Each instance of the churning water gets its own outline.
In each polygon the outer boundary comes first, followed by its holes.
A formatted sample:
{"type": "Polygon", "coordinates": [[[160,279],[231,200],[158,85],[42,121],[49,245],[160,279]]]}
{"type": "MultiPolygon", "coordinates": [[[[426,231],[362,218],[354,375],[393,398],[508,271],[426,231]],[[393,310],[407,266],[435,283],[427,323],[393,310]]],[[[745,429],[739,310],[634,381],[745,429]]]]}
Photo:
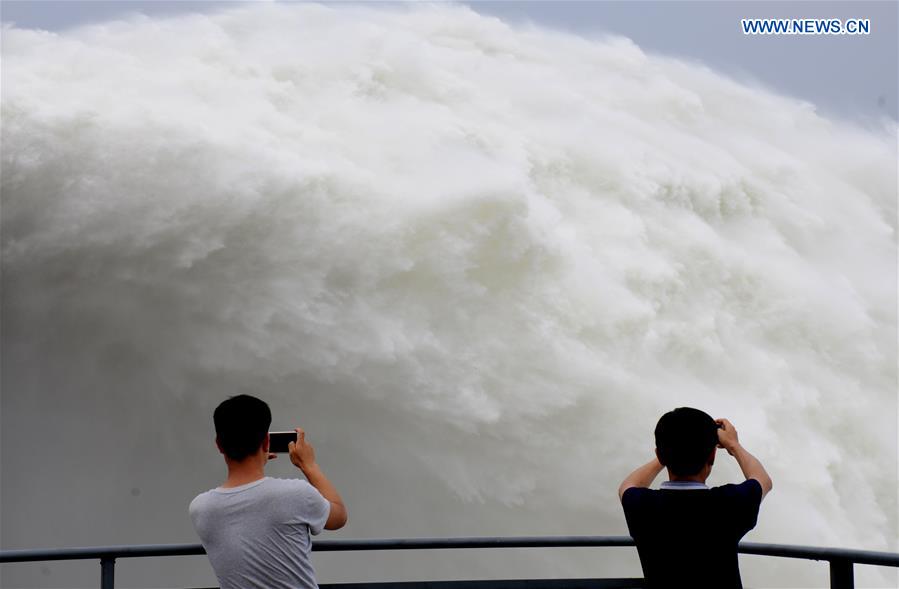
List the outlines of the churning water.
{"type": "MultiPolygon", "coordinates": [[[[128,20],[57,34],[13,28],[3,30],[2,254],[3,258],[3,547],[195,541],[185,511],[193,494],[217,484],[224,468],[211,443],[211,409],[228,394],[254,391],[272,404],[278,429],[303,424],[351,509],[346,536],[627,533],[615,490],[628,471],[652,457],[652,427],[662,411],[688,404],[731,419],[776,480],[751,540],[896,550],[896,123],[874,132],[822,118],[811,106],[740,84],[697,65],[646,54],[624,38],[594,40],[508,25],[457,6],[384,8],[259,5],[208,16],[128,20]]],[[[640,570],[631,550],[397,556],[316,556],[323,579],[632,574],[640,570]]],[[[209,582],[212,574],[203,558],[120,564],[119,580],[134,587],[209,582]]],[[[753,586],[799,586],[825,579],[827,566],[746,558],[743,577],[753,586]]],[[[3,586],[68,586],[95,583],[96,565],[5,566],[3,586]]],[[[739,477],[733,461],[721,454],[713,478],[716,484],[739,477]]],[[[864,569],[862,582],[890,585],[896,578],[864,569]]],[[[291,474],[283,458],[272,474],[291,474]]]]}

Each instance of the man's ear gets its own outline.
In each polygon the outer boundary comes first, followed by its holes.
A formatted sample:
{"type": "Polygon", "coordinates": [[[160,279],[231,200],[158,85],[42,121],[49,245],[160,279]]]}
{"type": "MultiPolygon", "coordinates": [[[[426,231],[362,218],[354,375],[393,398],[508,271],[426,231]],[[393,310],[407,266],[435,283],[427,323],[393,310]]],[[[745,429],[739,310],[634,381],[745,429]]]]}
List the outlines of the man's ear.
{"type": "Polygon", "coordinates": [[[660,464],[665,465],[663,460],[662,459],[659,451],[658,448],[655,448],[655,454],[660,464]]]}
{"type": "Polygon", "coordinates": [[[707,462],[708,465],[711,466],[714,464],[717,451],[717,447],[714,447],[711,452],[707,462]]]}
{"type": "Polygon", "coordinates": [[[267,455],[269,453],[270,443],[270,434],[266,432],[265,438],[264,438],[262,447],[263,453],[267,455]]]}
{"type": "Polygon", "coordinates": [[[215,442],[216,446],[220,453],[225,454],[223,449],[217,436],[215,439],[215,442]]]}

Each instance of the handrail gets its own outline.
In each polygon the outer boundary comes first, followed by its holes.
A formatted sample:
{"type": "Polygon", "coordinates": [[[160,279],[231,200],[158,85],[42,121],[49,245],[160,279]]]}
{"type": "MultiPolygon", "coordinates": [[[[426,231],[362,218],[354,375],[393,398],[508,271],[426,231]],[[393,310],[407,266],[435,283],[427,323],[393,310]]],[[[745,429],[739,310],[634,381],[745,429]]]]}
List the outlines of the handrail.
{"type": "Polygon", "coordinates": [[[744,542],[739,544],[738,552],[744,554],[770,556],[822,561],[826,560],[830,561],[839,559],[851,561],[856,564],[879,566],[899,567],[899,553],[827,547],[817,547],[744,542]]]}
{"type": "MultiPolygon", "coordinates": [[[[634,546],[634,540],[628,536],[533,536],[520,537],[399,538],[387,539],[325,540],[313,542],[313,550],[321,552],[350,551],[420,550],[447,549],[587,547],[623,547],[634,546]]],[[[11,550],[0,551],[0,563],[57,560],[204,555],[205,551],[201,544],[165,544],[161,545],[136,545],[81,547],[75,548],[11,550]]],[[[854,549],[742,542],[739,546],[739,552],[744,554],[815,560],[847,559],[859,564],[899,567],[899,553],[882,552],[854,549]]]]}
{"type": "MultiPolygon", "coordinates": [[[[487,548],[589,547],[634,546],[634,540],[628,536],[566,536],[562,537],[471,537],[449,538],[415,538],[327,540],[313,542],[312,550],[321,552],[344,551],[462,549],[487,548]]],[[[73,548],[0,551],[0,563],[9,562],[137,557],[201,555],[206,553],[201,544],[173,544],[169,545],[141,545],[85,547],[73,548]]]]}
{"type": "MultiPolygon", "coordinates": [[[[555,537],[527,536],[520,537],[399,538],[385,539],[324,540],[313,543],[313,550],[321,552],[352,551],[418,550],[453,549],[594,547],[634,547],[634,540],[628,536],[563,536],[555,537]]],[[[202,555],[206,552],[200,544],[173,544],[169,545],[136,545],[0,551],[0,563],[87,559],[101,559],[103,587],[112,587],[114,561],[119,558],[202,555]]],[[[899,553],[884,552],[839,548],[755,543],[744,542],[739,544],[739,552],[743,554],[825,561],[830,563],[832,588],[851,589],[854,585],[852,568],[854,564],[899,567],[899,553]]]]}

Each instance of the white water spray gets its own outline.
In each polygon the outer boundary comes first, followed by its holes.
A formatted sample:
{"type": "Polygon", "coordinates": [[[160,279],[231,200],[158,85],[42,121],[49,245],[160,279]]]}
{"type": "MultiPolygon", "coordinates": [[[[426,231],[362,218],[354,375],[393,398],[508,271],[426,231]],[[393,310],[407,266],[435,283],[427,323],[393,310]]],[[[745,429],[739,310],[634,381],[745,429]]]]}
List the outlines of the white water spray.
{"type": "MultiPolygon", "coordinates": [[[[2,252],[3,256],[3,547],[194,541],[184,510],[194,493],[217,484],[221,466],[210,442],[211,408],[229,393],[255,392],[272,402],[278,427],[305,426],[351,505],[350,536],[626,533],[615,491],[625,473],[651,456],[653,424],[663,411],[688,404],[731,419],[776,480],[751,540],[896,550],[896,167],[895,124],[880,134],[825,120],[808,105],[744,86],[695,65],[645,54],[624,38],[599,41],[511,26],[460,7],[379,8],[258,5],[207,16],[117,22],[56,34],[12,28],[3,30],[2,252]],[[21,441],[45,427],[59,434],[60,444],[24,450],[21,441]],[[53,500],[60,484],[68,489],[66,501],[53,500]]],[[[419,562],[321,558],[324,579],[497,575],[525,572],[623,576],[638,571],[634,555],[590,569],[596,555],[550,553],[509,566],[514,557],[419,562]]],[[[743,565],[747,586],[801,586],[826,576],[824,566],[748,560],[743,565]]],[[[64,573],[4,570],[10,586],[60,586],[64,573]]],[[[175,583],[209,581],[208,565],[199,560],[179,566],[175,583]]],[[[134,585],[160,584],[158,569],[134,564],[134,585]]],[[[739,474],[723,455],[712,478],[719,484],[739,474]]],[[[864,569],[862,582],[889,583],[890,578],[864,569]]]]}

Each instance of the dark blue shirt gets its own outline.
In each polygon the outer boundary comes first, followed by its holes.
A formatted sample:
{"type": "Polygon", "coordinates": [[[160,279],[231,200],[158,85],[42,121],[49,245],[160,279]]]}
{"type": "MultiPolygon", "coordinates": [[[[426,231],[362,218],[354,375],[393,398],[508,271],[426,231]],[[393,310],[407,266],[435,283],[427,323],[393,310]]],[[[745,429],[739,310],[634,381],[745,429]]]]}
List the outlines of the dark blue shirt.
{"type": "Polygon", "coordinates": [[[657,490],[633,487],[623,493],[622,502],[630,534],[635,540],[648,589],[710,588],[719,589],[742,589],[736,549],[741,538],[755,526],[762,497],[761,484],[752,478],[738,485],[730,484],[708,489],[674,490],[665,489],[657,490]]]}

